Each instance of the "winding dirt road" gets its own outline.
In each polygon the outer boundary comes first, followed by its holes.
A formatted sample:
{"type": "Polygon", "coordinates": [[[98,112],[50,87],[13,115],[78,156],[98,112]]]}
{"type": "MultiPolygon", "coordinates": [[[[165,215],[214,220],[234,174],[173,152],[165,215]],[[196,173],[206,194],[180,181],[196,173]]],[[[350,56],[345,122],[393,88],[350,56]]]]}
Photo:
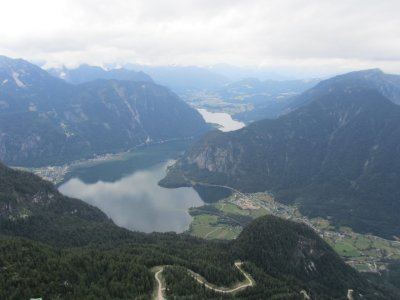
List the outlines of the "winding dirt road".
{"type": "MultiPolygon", "coordinates": [[[[255,281],[248,273],[244,271],[241,267],[243,263],[241,262],[235,262],[235,267],[239,269],[239,271],[246,277],[245,281],[241,283],[235,288],[217,287],[209,283],[200,275],[188,269],[189,274],[200,284],[204,285],[207,288],[216,292],[226,294],[230,293],[234,293],[255,285],[255,281]]],[[[164,266],[159,266],[160,270],[155,273],[155,278],[158,284],[156,296],[155,300],[165,300],[163,293],[165,289],[162,285],[162,281],[160,277],[164,269],[164,266]]]]}
{"type": "Polygon", "coordinates": [[[248,273],[244,271],[241,267],[243,263],[241,262],[235,262],[235,267],[237,267],[241,273],[245,276],[246,280],[246,281],[242,283],[238,286],[234,288],[229,289],[229,288],[220,287],[216,287],[206,281],[203,277],[196,273],[190,270],[188,271],[195,280],[209,289],[219,293],[234,293],[244,289],[255,285],[255,282],[248,273]]]}
{"type": "Polygon", "coordinates": [[[160,280],[160,276],[164,269],[162,266],[161,269],[157,272],[155,274],[155,278],[158,284],[157,291],[157,295],[155,299],[158,300],[165,300],[164,296],[163,295],[163,290],[165,290],[165,288],[163,288],[161,278],[160,280]]]}

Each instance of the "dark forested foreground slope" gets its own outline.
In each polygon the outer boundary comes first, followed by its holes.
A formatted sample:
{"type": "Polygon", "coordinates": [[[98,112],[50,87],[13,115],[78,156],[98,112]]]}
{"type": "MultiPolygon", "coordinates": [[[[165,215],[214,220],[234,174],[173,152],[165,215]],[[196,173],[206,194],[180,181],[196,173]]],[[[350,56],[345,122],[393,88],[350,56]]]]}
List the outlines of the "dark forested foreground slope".
{"type": "Polygon", "coordinates": [[[332,219],[334,224],[350,226],[359,232],[369,232],[389,238],[400,235],[400,222],[398,215],[400,208],[400,107],[393,103],[398,95],[392,83],[387,86],[374,85],[369,82],[377,74],[375,70],[340,76],[322,82],[312,89],[299,96],[298,102],[302,102],[303,106],[276,120],[266,120],[254,123],[238,131],[223,133],[215,131],[207,135],[191,149],[175,165],[161,183],[167,186],[176,186],[188,184],[188,180],[230,186],[246,192],[263,191],[267,190],[275,194],[277,200],[297,204],[303,213],[313,216],[321,216],[332,219]],[[391,97],[392,101],[381,94],[382,90],[391,97]]]}
{"type": "Polygon", "coordinates": [[[2,234],[24,237],[56,246],[78,246],[85,245],[90,241],[101,240],[126,235],[128,231],[121,230],[100,210],[79,200],[66,197],[60,194],[56,188],[50,183],[41,179],[37,176],[27,172],[19,171],[0,165],[0,225],[2,234]]]}
{"type": "Polygon", "coordinates": [[[165,275],[168,296],[195,299],[221,299],[221,295],[205,290],[184,271],[190,269],[218,286],[229,286],[243,280],[243,276],[234,265],[234,261],[243,261],[245,270],[254,278],[256,285],[233,295],[224,295],[223,298],[248,299],[267,299],[275,297],[282,299],[302,299],[300,292],[304,291],[313,299],[344,299],[349,289],[354,289],[354,299],[359,299],[363,295],[364,299],[396,299],[397,295],[364,279],[360,274],[344,263],[318,235],[304,225],[289,222],[271,216],[259,219],[247,227],[236,241],[227,242],[202,240],[184,235],[169,234],[146,234],[130,232],[114,225],[103,213],[79,200],[64,197],[50,184],[31,174],[13,170],[0,165],[0,270],[0,299],[26,299],[37,297],[48,299],[149,299],[155,286],[155,280],[150,268],[161,265],[168,265],[165,275]]]}
{"type": "Polygon", "coordinates": [[[144,143],[171,139],[192,137],[206,132],[209,128],[198,112],[190,107],[167,88],[155,84],[148,80],[144,81],[99,80],[78,85],[73,85],[52,76],[38,67],[23,60],[16,60],[1,56],[0,61],[0,160],[8,164],[24,166],[38,166],[63,163],[97,154],[127,150],[144,143]]]}

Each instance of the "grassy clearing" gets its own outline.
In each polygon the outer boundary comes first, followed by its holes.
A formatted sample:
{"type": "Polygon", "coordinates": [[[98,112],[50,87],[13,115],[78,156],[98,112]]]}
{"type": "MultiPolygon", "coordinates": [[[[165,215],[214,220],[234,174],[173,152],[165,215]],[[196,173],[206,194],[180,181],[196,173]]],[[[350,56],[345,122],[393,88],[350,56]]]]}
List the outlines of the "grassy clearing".
{"type": "Polygon", "coordinates": [[[366,264],[358,264],[353,266],[359,271],[362,272],[366,272],[370,270],[369,266],[366,264]]]}
{"type": "Polygon", "coordinates": [[[315,218],[314,221],[317,226],[322,230],[327,230],[332,229],[328,220],[321,218],[315,218]]]}
{"type": "Polygon", "coordinates": [[[358,250],[348,241],[342,241],[335,243],[333,246],[336,252],[341,255],[345,257],[355,257],[360,256],[360,254],[358,250]]]}
{"type": "Polygon", "coordinates": [[[218,217],[214,215],[204,214],[200,215],[198,215],[193,218],[190,228],[190,233],[195,236],[200,237],[205,237],[207,234],[216,229],[215,225],[217,221],[218,217]]]}
{"type": "Polygon", "coordinates": [[[195,216],[191,224],[190,233],[195,236],[208,239],[235,239],[242,230],[242,227],[232,227],[227,225],[219,224],[217,223],[218,217],[214,215],[204,214],[195,216]]]}
{"type": "Polygon", "coordinates": [[[209,239],[226,239],[228,240],[237,238],[237,237],[240,233],[242,230],[242,228],[240,227],[236,227],[222,226],[217,228],[219,229],[215,231],[211,234],[206,237],[209,239]]]}
{"type": "Polygon", "coordinates": [[[354,240],[354,247],[360,250],[365,250],[371,248],[371,241],[368,239],[362,236],[357,236],[354,240]]]}
{"type": "Polygon", "coordinates": [[[254,210],[250,210],[250,216],[254,218],[254,219],[265,215],[269,214],[271,213],[267,210],[263,208],[259,208],[261,209],[254,210]]]}
{"type": "Polygon", "coordinates": [[[220,209],[222,212],[235,214],[244,215],[249,215],[249,211],[247,210],[243,210],[234,204],[225,202],[221,203],[216,204],[216,208],[220,209]]]}

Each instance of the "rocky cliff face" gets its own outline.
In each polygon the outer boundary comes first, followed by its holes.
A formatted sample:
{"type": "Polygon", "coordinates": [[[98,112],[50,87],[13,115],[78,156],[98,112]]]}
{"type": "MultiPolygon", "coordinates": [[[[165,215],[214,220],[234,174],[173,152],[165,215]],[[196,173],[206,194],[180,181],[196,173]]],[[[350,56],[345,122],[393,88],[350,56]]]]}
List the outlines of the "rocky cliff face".
{"type": "Polygon", "coordinates": [[[187,164],[193,164],[199,169],[204,169],[210,172],[214,172],[227,173],[234,175],[238,172],[237,167],[244,153],[244,147],[239,144],[228,143],[227,145],[223,147],[216,145],[208,145],[198,152],[194,153],[190,153],[187,158],[187,164]]]}
{"type": "Polygon", "coordinates": [[[191,108],[168,89],[148,81],[142,82],[111,80],[99,80],[79,85],[72,85],[51,76],[39,68],[23,60],[15,60],[0,56],[0,160],[12,165],[37,166],[52,164],[59,164],[97,154],[127,150],[138,145],[151,142],[171,139],[192,137],[203,133],[209,129],[199,113],[191,108]]]}

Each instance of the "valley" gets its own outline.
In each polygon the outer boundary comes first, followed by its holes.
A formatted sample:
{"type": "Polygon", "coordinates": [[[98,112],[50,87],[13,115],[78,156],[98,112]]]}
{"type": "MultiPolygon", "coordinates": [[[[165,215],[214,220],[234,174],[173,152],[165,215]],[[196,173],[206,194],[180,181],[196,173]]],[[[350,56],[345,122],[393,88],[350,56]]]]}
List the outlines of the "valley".
{"type": "MultiPolygon", "coordinates": [[[[171,231],[180,232],[187,230],[192,219],[188,212],[188,208],[200,206],[204,204],[201,198],[193,189],[189,187],[172,190],[158,186],[158,181],[164,177],[167,168],[177,158],[193,143],[193,139],[188,138],[153,142],[137,146],[129,151],[99,155],[89,159],[83,159],[59,166],[49,166],[37,168],[25,168],[17,167],[16,169],[29,171],[57,185],[62,193],[68,196],[78,198],[101,209],[118,225],[131,230],[137,230],[145,232],[150,232],[154,231],[163,232],[171,231]]],[[[215,114],[202,110],[202,115],[206,114],[205,121],[209,123],[217,124],[225,131],[230,131],[242,127],[243,123],[235,121],[226,113],[215,114]]]]}
{"type": "Polygon", "coordinates": [[[192,235],[208,239],[235,239],[246,225],[254,219],[261,216],[270,214],[285,219],[306,224],[319,234],[324,240],[328,242],[343,259],[350,265],[360,271],[379,273],[385,270],[390,260],[400,260],[400,241],[389,240],[369,234],[364,234],[356,233],[347,227],[342,227],[336,228],[327,219],[319,218],[310,218],[301,214],[296,206],[283,204],[275,201],[273,196],[268,193],[241,193],[237,191],[230,196],[215,203],[200,207],[189,209],[193,219],[188,232],[192,235]]]}
{"type": "Polygon", "coordinates": [[[254,121],[266,118],[276,118],[285,113],[292,100],[302,92],[312,87],[318,83],[319,79],[301,80],[261,80],[254,78],[244,78],[244,79],[224,84],[212,89],[189,89],[182,91],[177,91],[181,98],[194,107],[207,110],[216,113],[228,113],[235,119],[248,124],[254,121]]]}
{"type": "MultiPolygon", "coordinates": [[[[234,194],[211,204],[204,205],[203,201],[192,188],[168,189],[158,187],[157,182],[163,177],[167,165],[173,164],[170,160],[178,158],[190,144],[191,140],[172,141],[139,147],[130,152],[104,155],[92,159],[77,161],[67,165],[28,169],[43,178],[59,185],[60,191],[67,195],[77,197],[100,208],[119,225],[128,229],[146,231],[185,231],[194,236],[206,239],[218,239],[229,240],[236,239],[244,227],[257,217],[269,214],[306,224],[315,230],[324,240],[328,242],[347,263],[360,271],[379,273],[386,269],[389,260],[400,260],[400,242],[389,240],[369,234],[356,233],[348,227],[336,227],[330,223],[329,219],[319,218],[310,218],[302,214],[295,205],[285,205],[275,200],[271,193],[243,193],[231,188],[234,194]],[[112,191],[121,188],[126,185],[134,191],[137,186],[146,187],[148,197],[134,193],[121,195],[112,191]],[[125,179],[135,173],[135,178],[146,178],[147,184],[142,181],[125,179]],[[99,190],[99,193],[87,192],[90,190],[99,190]],[[154,194],[154,189],[162,192],[154,194]],[[155,203],[154,199],[163,200],[155,203]],[[150,177],[144,174],[155,174],[150,177]],[[112,200],[113,205],[107,205],[112,200]],[[127,202],[126,197],[132,199],[127,202]],[[102,197],[106,193],[106,198],[102,197]]],[[[214,186],[209,183],[204,186],[214,186]]]]}
{"type": "MultiPolygon", "coordinates": [[[[272,216],[265,216],[268,209],[289,215],[293,215],[292,209],[278,206],[269,194],[257,195],[240,193],[230,187],[231,197],[211,205],[201,206],[203,202],[193,204],[201,213],[209,212],[205,218],[215,217],[215,211],[219,212],[215,221],[224,225],[208,229],[200,240],[187,234],[165,233],[146,234],[135,231],[181,231],[162,223],[159,228],[130,227],[112,215],[98,202],[91,202],[84,194],[101,186],[110,186],[108,190],[100,189],[99,193],[114,207],[119,207],[118,200],[110,191],[117,191],[132,200],[128,190],[142,189],[147,182],[151,184],[150,190],[155,190],[157,182],[165,172],[168,160],[177,158],[187,146],[187,141],[176,141],[158,145],[148,146],[130,153],[120,154],[96,161],[90,160],[74,166],[61,182],[59,189],[64,192],[71,182],[79,185],[71,185],[72,196],[78,196],[91,205],[61,195],[48,183],[31,174],[8,169],[4,167],[0,168],[4,192],[11,188],[10,193],[25,201],[5,202],[6,208],[1,211],[8,214],[10,204],[12,217],[3,218],[0,227],[5,236],[0,244],[0,258],[5,257],[7,274],[18,274],[32,278],[32,282],[24,283],[17,295],[31,295],[32,291],[41,296],[51,296],[58,292],[69,296],[65,299],[74,299],[78,294],[82,299],[89,295],[108,295],[108,297],[146,296],[165,288],[166,297],[173,296],[190,297],[194,294],[202,299],[219,299],[221,293],[228,298],[236,298],[236,294],[243,299],[254,297],[269,298],[277,295],[282,298],[297,297],[305,292],[311,299],[316,295],[334,295],[338,298],[351,289],[367,294],[374,293],[381,298],[381,292],[374,292],[376,288],[343,262],[315,232],[300,222],[295,223],[272,216]],[[16,264],[9,263],[18,258],[21,251],[34,257],[33,261],[39,261],[52,256],[51,269],[40,263],[39,275],[47,277],[46,282],[54,282],[55,286],[39,285],[34,282],[44,280],[34,276],[24,260],[16,264]],[[159,265],[169,265],[174,267],[166,268],[156,276],[150,270],[159,265]],[[120,283],[103,283],[103,278],[113,278],[117,272],[120,283]],[[71,284],[69,288],[60,292],[59,281],[65,282],[66,277],[71,284]],[[152,181],[146,176],[153,168],[157,168],[156,180],[152,181]],[[290,266],[297,266],[296,277],[287,278],[290,266]],[[36,244],[36,240],[66,250],[62,251],[36,244]],[[92,276],[95,283],[88,288],[85,283],[85,276],[92,276]],[[230,234],[218,235],[218,241],[214,239],[218,230],[226,232],[234,228],[230,234]],[[115,225],[103,212],[112,217],[116,224],[134,230],[128,231],[115,225]],[[132,176],[139,176],[143,181],[129,181],[132,176]],[[242,266],[231,267],[238,260],[245,262],[242,266]],[[268,253],[268,259],[262,259],[258,253],[268,253]],[[99,273],[104,267],[108,272],[101,276],[95,276],[99,273]],[[339,283],[334,288],[329,287],[333,279],[339,283]],[[341,276],[332,275],[331,269],[337,270],[341,276]],[[158,281],[163,282],[164,287],[156,288],[158,281]],[[128,184],[123,186],[119,183],[126,180],[128,184]],[[309,282],[310,271],[314,278],[309,282]],[[25,184],[23,178],[33,183],[25,184]],[[18,240],[22,237],[33,241],[18,240]],[[133,266],[132,270],[127,267],[127,263],[133,266]],[[317,266],[308,270],[310,264],[317,266]],[[70,272],[79,272],[78,277],[70,272]],[[219,239],[230,239],[226,243],[219,239]],[[186,270],[192,271],[190,276],[186,270]]],[[[189,207],[182,208],[184,197],[167,197],[163,194],[153,195],[142,202],[166,200],[159,216],[165,215],[169,221],[179,219],[167,213],[178,210],[170,207],[174,198],[189,218],[185,226],[189,226],[191,219],[187,212],[189,207]]],[[[159,217],[147,214],[142,208],[133,208],[126,201],[120,206],[119,217],[130,211],[139,213],[128,218],[140,221],[140,214],[154,225],[159,217]]],[[[14,282],[21,285],[19,277],[8,276],[0,295],[7,295],[12,289],[14,282]]],[[[194,207],[190,212],[194,219],[191,229],[195,228],[196,216],[194,207]]],[[[206,184],[207,188],[227,188],[223,186],[206,184]]],[[[204,195],[208,194],[197,186],[196,191],[204,195]]],[[[185,187],[193,194],[195,190],[185,187]]],[[[173,193],[180,190],[165,190],[173,193]]]]}
{"type": "Polygon", "coordinates": [[[88,0],[56,1],[4,1],[0,11],[0,217],[0,300],[345,300],[400,300],[400,42],[400,1],[294,1],[178,1],[118,0],[113,2],[88,0]]]}
{"type": "Polygon", "coordinates": [[[246,225],[256,218],[268,214],[306,224],[315,230],[324,240],[328,242],[343,259],[357,270],[378,273],[385,270],[389,260],[400,260],[400,242],[381,238],[373,235],[356,233],[348,227],[334,227],[327,218],[310,218],[301,214],[296,205],[286,205],[274,200],[274,195],[267,193],[243,193],[233,189],[232,195],[211,204],[206,205],[192,188],[166,189],[158,186],[157,181],[163,177],[169,160],[178,158],[190,143],[189,139],[185,141],[173,141],[142,147],[138,147],[135,151],[108,155],[63,166],[32,169],[38,175],[59,185],[60,191],[67,195],[77,197],[100,208],[120,226],[130,229],[148,232],[173,230],[179,232],[187,231],[191,235],[209,240],[218,239],[229,240],[236,239],[246,225]],[[123,194],[114,192],[119,189],[132,190],[123,194]],[[140,186],[140,194],[132,192],[140,186]]]}
{"type": "MultiPolygon", "coordinates": [[[[115,153],[97,154],[92,158],[76,160],[65,164],[39,167],[15,167],[15,169],[24,170],[34,173],[42,178],[51,182],[56,185],[60,185],[67,180],[77,174],[81,174],[83,169],[84,170],[94,166],[104,164],[109,166],[111,163],[120,162],[120,166],[124,162],[129,162],[131,168],[135,169],[141,166],[145,167],[156,162],[163,162],[168,158],[176,158],[186,150],[193,141],[193,138],[178,138],[159,141],[152,141],[138,145],[127,151],[115,153]],[[133,158],[139,156],[145,156],[146,160],[135,160],[133,164],[130,160],[133,158]]],[[[239,129],[246,125],[242,122],[234,120],[228,113],[215,113],[202,109],[197,109],[207,123],[216,126],[219,130],[227,132],[239,129]]],[[[118,169],[114,177],[110,171],[103,170],[102,176],[109,176],[118,178],[119,174],[118,169]]]]}

